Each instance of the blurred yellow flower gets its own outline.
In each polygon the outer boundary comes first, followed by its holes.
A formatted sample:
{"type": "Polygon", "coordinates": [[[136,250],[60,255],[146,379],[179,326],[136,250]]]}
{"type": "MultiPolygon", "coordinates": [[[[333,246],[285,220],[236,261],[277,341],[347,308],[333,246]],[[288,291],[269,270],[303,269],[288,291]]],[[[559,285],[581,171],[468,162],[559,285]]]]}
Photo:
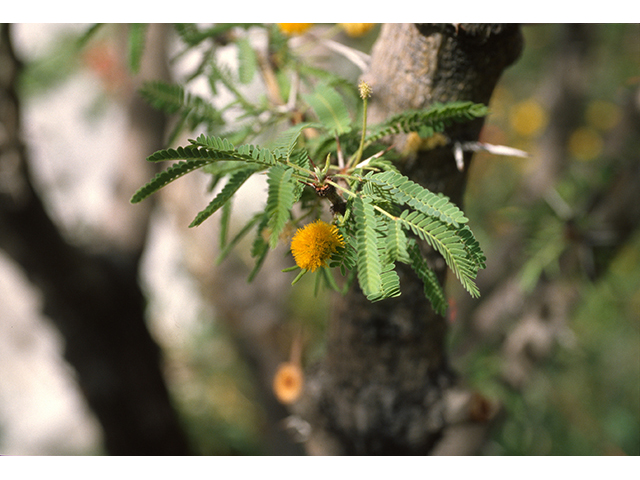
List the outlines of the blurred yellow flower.
{"type": "Polygon", "coordinates": [[[340,248],[345,246],[345,241],[335,225],[328,224],[321,220],[311,223],[300,229],[298,229],[291,242],[291,251],[294,257],[296,264],[301,268],[313,272],[319,268],[327,265],[327,261],[331,256],[335,252],[340,248]]]}
{"type": "Polygon", "coordinates": [[[546,126],[548,119],[547,114],[541,105],[536,101],[532,99],[528,99],[515,105],[511,111],[509,118],[511,126],[518,134],[525,136],[533,136],[546,126]]]}
{"type": "Polygon", "coordinates": [[[432,136],[425,138],[421,138],[417,132],[410,132],[407,136],[405,144],[402,149],[403,155],[415,155],[418,151],[431,150],[435,148],[447,145],[448,141],[446,136],[438,132],[434,133],[432,136]]]}
{"type": "Polygon", "coordinates": [[[353,37],[359,37],[364,35],[370,31],[375,25],[375,23],[339,23],[339,25],[345,32],[348,36],[353,37]]]}
{"type": "Polygon", "coordinates": [[[273,383],[273,390],[278,400],[284,404],[289,404],[295,402],[300,396],[304,382],[304,378],[302,370],[298,365],[290,362],[285,362],[278,367],[273,383]]]}
{"type": "Polygon", "coordinates": [[[580,127],[571,134],[568,141],[568,150],[573,156],[580,160],[591,160],[597,157],[602,153],[604,145],[603,140],[599,133],[592,128],[586,127],[580,127]]]}
{"type": "Polygon", "coordinates": [[[295,35],[299,35],[303,33],[309,29],[314,23],[278,23],[277,25],[283,33],[290,36],[295,35]]]}

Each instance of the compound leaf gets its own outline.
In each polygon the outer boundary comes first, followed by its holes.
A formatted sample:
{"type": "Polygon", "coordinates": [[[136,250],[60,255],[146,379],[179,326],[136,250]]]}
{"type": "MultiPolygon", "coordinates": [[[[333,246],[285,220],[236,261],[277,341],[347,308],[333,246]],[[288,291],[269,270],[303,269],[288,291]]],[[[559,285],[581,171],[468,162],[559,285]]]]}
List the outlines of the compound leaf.
{"type": "Polygon", "coordinates": [[[377,221],[374,209],[369,198],[356,197],[353,202],[353,211],[355,219],[356,228],[355,233],[357,256],[357,261],[358,281],[363,292],[367,297],[378,295],[381,291],[381,276],[382,270],[379,256],[377,226],[377,221]]]}
{"type": "Polygon", "coordinates": [[[210,160],[206,159],[190,159],[186,161],[181,161],[173,165],[166,170],[158,173],[155,177],[136,192],[135,192],[130,201],[132,203],[138,203],[168,184],[186,174],[210,163],[210,160]]]}
{"type": "Polygon", "coordinates": [[[351,131],[351,119],[342,97],[336,90],[329,86],[325,85],[320,85],[312,93],[303,96],[304,100],[311,106],[319,120],[331,134],[335,134],[339,135],[351,131]]]}
{"type": "Polygon", "coordinates": [[[292,173],[292,169],[279,166],[269,169],[267,181],[269,187],[268,191],[266,211],[269,217],[268,226],[271,231],[269,243],[271,248],[276,248],[279,239],[279,236],[286,224],[290,219],[290,212],[295,199],[294,190],[295,186],[291,179],[292,173]]]}

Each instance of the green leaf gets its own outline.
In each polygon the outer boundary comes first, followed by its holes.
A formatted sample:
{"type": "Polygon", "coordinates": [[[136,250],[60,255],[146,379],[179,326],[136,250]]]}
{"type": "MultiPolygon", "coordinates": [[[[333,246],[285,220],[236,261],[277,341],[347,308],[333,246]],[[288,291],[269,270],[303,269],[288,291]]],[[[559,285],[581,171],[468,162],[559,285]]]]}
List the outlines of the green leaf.
{"type": "Polygon", "coordinates": [[[387,256],[386,260],[389,264],[398,261],[405,263],[409,263],[409,256],[407,250],[407,244],[408,240],[400,222],[396,220],[387,222],[386,230],[383,234],[383,237],[386,244],[386,252],[387,256]]]}
{"type": "MultiPolygon", "coordinates": [[[[267,149],[263,149],[250,145],[242,145],[234,149],[230,149],[229,144],[220,149],[215,149],[211,147],[202,147],[197,144],[187,146],[168,149],[157,151],[146,159],[153,162],[159,161],[202,158],[210,162],[217,161],[243,161],[261,164],[267,166],[272,166],[277,164],[278,159],[267,149]]],[[[209,138],[207,140],[214,141],[209,138]]]]}
{"type": "Polygon", "coordinates": [[[319,120],[330,133],[341,134],[351,131],[351,119],[347,110],[343,99],[339,93],[334,89],[326,85],[319,85],[312,94],[303,95],[304,99],[307,103],[314,111],[319,120]]]}
{"type": "Polygon", "coordinates": [[[205,147],[205,148],[213,150],[229,152],[234,152],[235,148],[233,144],[226,138],[215,137],[211,136],[206,136],[202,134],[194,140],[189,140],[192,145],[205,147]]]}
{"type": "Polygon", "coordinates": [[[456,227],[460,224],[468,222],[462,211],[446,197],[440,194],[433,193],[420,185],[397,172],[393,171],[386,171],[379,173],[368,173],[365,177],[365,179],[390,192],[398,203],[402,205],[406,204],[421,212],[438,218],[443,221],[456,227]]]}
{"type": "Polygon", "coordinates": [[[170,135],[169,144],[175,138],[184,126],[190,131],[195,130],[201,124],[205,125],[207,130],[211,130],[216,126],[224,124],[221,114],[208,100],[188,92],[182,86],[159,81],[150,81],[144,83],[139,91],[142,97],[153,107],[169,114],[179,114],[178,120],[170,135]]]}
{"type": "Polygon", "coordinates": [[[436,275],[428,266],[426,261],[422,256],[416,241],[411,241],[407,249],[409,254],[411,267],[423,283],[425,296],[430,301],[435,312],[441,315],[444,315],[448,306],[443,288],[438,281],[436,275]]]}
{"type": "Polygon", "coordinates": [[[286,224],[290,219],[290,212],[294,202],[294,183],[291,179],[292,169],[279,166],[269,169],[267,181],[269,187],[268,192],[266,210],[269,217],[268,227],[271,231],[269,244],[271,248],[275,248],[279,240],[279,236],[286,224]]]}
{"type": "Polygon", "coordinates": [[[211,162],[207,159],[189,159],[189,160],[179,162],[173,165],[166,170],[158,173],[154,178],[136,192],[135,192],[130,201],[132,203],[138,203],[176,179],[201,167],[211,162]]]}
{"type": "Polygon", "coordinates": [[[129,69],[135,74],[139,72],[143,52],[145,45],[145,38],[148,25],[146,24],[132,23],[129,29],[128,45],[129,57],[129,69]]]}
{"type": "Polygon", "coordinates": [[[464,225],[461,229],[455,231],[460,238],[463,244],[468,257],[476,266],[478,270],[486,268],[486,258],[477,240],[468,226],[464,225]]]}
{"type": "Polygon", "coordinates": [[[250,231],[254,227],[256,223],[264,218],[264,212],[258,212],[249,219],[249,220],[234,236],[222,249],[216,261],[219,264],[229,253],[250,231]]]}
{"type": "Polygon", "coordinates": [[[182,86],[175,84],[171,84],[160,81],[148,81],[143,84],[139,91],[141,95],[152,107],[170,114],[175,113],[184,108],[186,97],[185,91],[182,86]]]}
{"type": "MultiPolygon", "coordinates": [[[[333,253],[329,264],[330,268],[334,268],[339,267],[342,275],[347,276],[347,270],[355,272],[357,268],[357,252],[354,247],[355,239],[351,232],[344,226],[338,226],[339,231],[345,242],[345,248],[342,248],[333,253]]],[[[348,289],[348,284],[344,286],[348,289]]]]}
{"type": "Polygon", "coordinates": [[[82,49],[88,44],[90,40],[94,38],[99,29],[100,29],[106,24],[97,23],[90,26],[78,39],[76,44],[78,49],[82,49]]]}
{"type": "Polygon", "coordinates": [[[236,42],[238,49],[239,70],[238,71],[239,79],[242,84],[246,84],[250,83],[254,76],[257,69],[257,60],[255,52],[249,41],[245,36],[236,42]]]}
{"type": "Polygon", "coordinates": [[[237,24],[231,23],[218,23],[210,27],[200,30],[196,24],[188,23],[175,23],[175,29],[178,34],[185,43],[190,46],[195,46],[202,42],[202,41],[224,35],[228,31],[238,27],[246,29],[253,25],[261,25],[259,24],[253,24],[241,23],[237,24]]]}
{"type": "Polygon", "coordinates": [[[303,122],[289,128],[279,134],[273,143],[272,150],[285,160],[289,160],[297,144],[299,136],[304,129],[309,128],[317,128],[323,126],[318,123],[303,122]]]}
{"type": "Polygon", "coordinates": [[[398,275],[394,269],[394,264],[390,263],[382,267],[381,276],[380,290],[377,292],[369,294],[367,297],[370,301],[374,302],[398,296],[401,294],[400,288],[400,284],[398,275]]]}
{"type": "Polygon", "coordinates": [[[356,225],[355,234],[357,257],[358,280],[361,288],[365,296],[375,296],[381,293],[381,274],[382,272],[378,244],[377,223],[375,212],[370,199],[358,197],[353,200],[353,211],[356,225]]]}
{"type": "Polygon", "coordinates": [[[222,189],[203,211],[198,213],[189,226],[191,228],[199,225],[208,218],[226,203],[246,181],[252,175],[261,168],[254,165],[252,165],[231,175],[228,181],[222,189]]]}
{"type": "Polygon", "coordinates": [[[220,217],[220,227],[219,238],[220,247],[223,251],[227,244],[227,240],[229,228],[231,214],[231,210],[232,202],[228,201],[223,204],[222,209],[222,213],[220,217]]]}
{"type": "Polygon", "coordinates": [[[445,104],[435,104],[424,110],[409,110],[393,116],[373,128],[371,133],[365,137],[365,145],[368,145],[388,135],[403,133],[418,132],[421,137],[425,138],[442,131],[453,122],[462,122],[485,116],[489,113],[486,106],[470,102],[452,102],[445,104]]]}
{"type": "Polygon", "coordinates": [[[260,270],[269,251],[269,243],[265,240],[264,231],[267,227],[269,217],[264,212],[260,212],[259,216],[260,218],[260,222],[257,229],[256,236],[252,245],[251,252],[252,257],[256,259],[254,267],[250,273],[248,278],[248,282],[252,281],[260,270]]]}
{"type": "Polygon", "coordinates": [[[477,259],[468,255],[468,247],[464,242],[457,230],[451,225],[447,224],[436,218],[428,216],[421,212],[405,210],[398,219],[410,230],[424,240],[443,256],[446,263],[472,297],[479,297],[479,292],[474,282],[479,268],[477,259]]]}

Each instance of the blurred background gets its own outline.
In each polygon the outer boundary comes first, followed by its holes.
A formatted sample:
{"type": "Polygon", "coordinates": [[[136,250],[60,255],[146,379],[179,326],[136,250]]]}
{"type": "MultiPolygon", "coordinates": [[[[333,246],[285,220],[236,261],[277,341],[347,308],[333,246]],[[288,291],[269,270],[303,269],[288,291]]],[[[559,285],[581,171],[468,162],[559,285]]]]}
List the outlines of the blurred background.
{"type": "MultiPolygon", "coordinates": [[[[477,279],[483,297],[475,300],[450,283],[450,343],[452,363],[463,379],[500,409],[480,453],[488,455],[639,455],[640,451],[640,29],[639,25],[551,25],[524,25],[525,47],[521,58],[507,70],[493,96],[481,141],[516,148],[531,154],[526,158],[477,153],[470,172],[464,210],[487,257],[487,269],[477,279]]],[[[163,147],[168,119],[146,105],[136,93],[143,79],[178,79],[198,58],[181,54],[181,45],[168,25],[149,28],[140,72],[133,76],[128,69],[122,24],[105,28],[81,49],[74,47],[90,26],[75,24],[14,24],[9,31],[16,54],[25,67],[18,86],[22,134],[32,179],[48,213],[68,243],[84,251],[120,258],[136,257],[139,283],[146,298],[145,323],[162,352],[162,364],[171,403],[193,454],[300,454],[300,447],[283,437],[287,415],[270,390],[276,366],[288,358],[295,339],[304,337],[304,361],[309,364],[321,354],[328,299],[324,293],[314,297],[312,285],[304,281],[292,290],[289,276],[277,273],[283,266],[283,251],[273,252],[257,280],[247,285],[246,274],[252,269],[248,246],[217,266],[217,222],[212,219],[196,229],[186,228],[207,199],[205,175],[188,175],[145,204],[131,206],[128,198],[155,173],[143,158],[163,147]]],[[[65,340],[43,311],[43,297],[19,266],[0,250],[0,453],[14,455],[81,455],[106,453],[102,429],[64,356],[65,340]]],[[[264,185],[257,181],[244,187],[236,215],[248,217],[264,196],[264,185]]],[[[378,34],[376,27],[357,39],[342,33],[335,38],[367,53],[378,34]]],[[[336,62],[337,73],[355,81],[360,71],[352,65],[336,62]]],[[[261,85],[250,84],[246,91],[257,96],[261,85]]],[[[229,49],[228,61],[232,64],[237,53],[229,49]]]]}

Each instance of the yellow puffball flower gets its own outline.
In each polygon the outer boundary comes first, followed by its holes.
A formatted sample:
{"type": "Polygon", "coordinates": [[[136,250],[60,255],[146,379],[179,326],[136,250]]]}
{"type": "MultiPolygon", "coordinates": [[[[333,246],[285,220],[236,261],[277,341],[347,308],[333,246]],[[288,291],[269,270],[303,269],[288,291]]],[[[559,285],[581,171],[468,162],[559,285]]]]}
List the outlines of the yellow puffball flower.
{"type": "Polygon", "coordinates": [[[296,364],[289,362],[285,362],[279,366],[275,375],[273,383],[273,391],[280,402],[284,404],[290,404],[294,402],[299,398],[303,388],[304,380],[302,369],[296,364]]]}
{"type": "Polygon", "coordinates": [[[359,37],[364,35],[370,31],[375,25],[375,23],[340,23],[339,25],[345,32],[348,36],[353,37],[359,37]]]}
{"type": "Polygon", "coordinates": [[[297,230],[291,241],[291,251],[294,257],[296,264],[301,268],[313,272],[319,268],[326,266],[328,260],[334,252],[345,245],[344,239],[335,225],[328,224],[321,220],[309,224],[302,228],[297,230]]]}
{"type": "Polygon", "coordinates": [[[528,99],[515,105],[510,113],[510,122],[513,129],[519,134],[525,136],[532,136],[539,132],[546,126],[548,119],[547,114],[541,105],[536,101],[532,99],[528,99]]]}
{"type": "Polygon", "coordinates": [[[285,34],[291,36],[295,35],[299,35],[303,33],[309,29],[314,23],[278,23],[279,30],[285,34]]]}

